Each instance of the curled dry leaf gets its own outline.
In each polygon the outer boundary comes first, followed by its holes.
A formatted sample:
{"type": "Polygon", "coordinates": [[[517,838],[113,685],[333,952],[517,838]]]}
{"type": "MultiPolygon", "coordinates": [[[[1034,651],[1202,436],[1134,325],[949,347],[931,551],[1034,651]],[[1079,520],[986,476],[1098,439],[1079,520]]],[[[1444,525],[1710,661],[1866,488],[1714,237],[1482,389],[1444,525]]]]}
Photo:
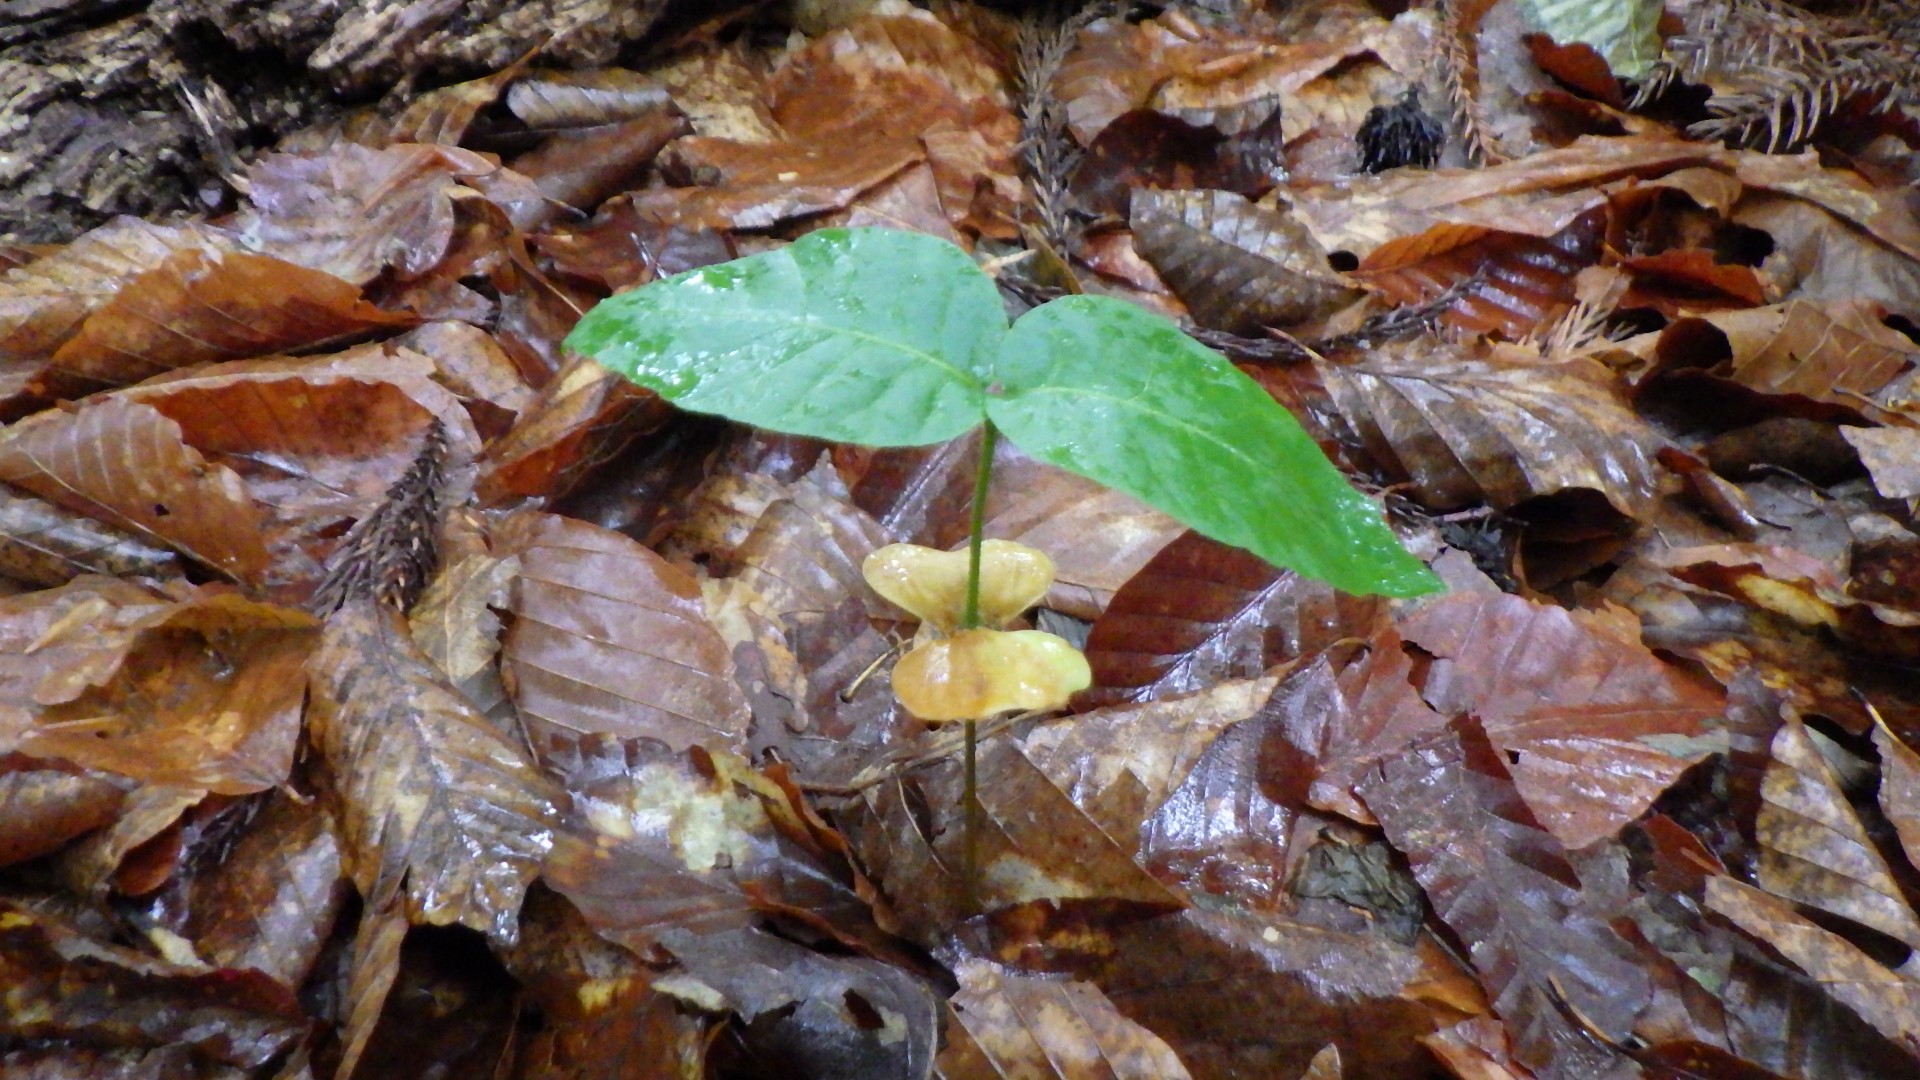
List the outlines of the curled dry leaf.
{"type": "Polygon", "coordinates": [[[603,738],[618,741],[653,738],[678,751],[698,745],[715,751],[741,749],[750,716],[746,700],[736,684],[729,648],[705,617],[699,582],[648,549],[616,533],[567,518],[530,512],[508,520],[494,532],[498,551],[518,557],[520,568],[508,594],[512,623],[501,644],[503,675],[534,748],[549,766],[572,761],[582,742],[603,738]]]}
{"type": "Polygon", "coordinates": [[[1270,326],[1288,326],[1323,316],[1359,295],[1327,266],[1326,255],[1306,229],[1288,215],[1227,191],[1134,191],[1130,219],[1136,248],[1159,272],[1203,327],[1256,336],[1270,326]]]}
{"type": "Polygon", "coordinates": [[[1052,1075],[1062,1080],[1186,1080],[1191,1076],[1168,1045],[1154,1033],[1125,1017],[1097,987],[1086,982],[1039,978],[1006,971],[984,960],[967,960],[956,971],[961,990],[949,1000],[954,1023],[935,1067],[941,1080],[997,1080],[1034,1075],[1052,1075]]]}
{"type": "Polygon", "coordinates": [[[418,652],[398,614],[366,597],[352,598],[328,621],[322,643],[310,664],[310,737],[330,773],[328,785],[341,829],[347,870],[371,910],[402,895],[410,921],[436,925],[463,924],[504,942],[513,940],[519,904],[553,838],[562,797],[513,741],[442,682],[443,676],[418,652]]]}
{"type": "MultiPolygon", "coordinates": [[[[879,594],[943,633],[952,633],[961,623],[966,605],[970,558],[968,550],[944,551],[912,544],[891,544],[873,551],[862,563],[862,577],[879,594]]],[[[1055,566],[1046,553],[1026,545],[989,538],[982,543],[979,576],[979,614],[983,627],[1000,629],[1038,603],[1052,586],[1055,566]]]]}
{"type": "Polygon", "coordinates": [[[1755,870],[1756,884],[1776,896],[1848,919],[1920,949],[1920,922],[1801,720],[1791,716],[1772,741],[1773,761],[1768,765],[1762,789],[1762,803],[1754,825],[1759,850],[1755,870]]]}
{"type": "Polygon", "coordinates": [[[1038,630],[1010,631],[974,629],[959,631],[949,638],[923,643],[910,650],[894,667],[892,678],[893,691],[907,710],[928,723],[986,719],[1007,711],[1047,711],[1063,707],[1073,694],[1089,686],[1092,678],[1083,654],[1062,638],[1038,630]]]}
{"type": "Polygon", "coordinates": [[[1411,480],[1411,494],[1430,509],[1451,509],[1481,501],[1504,510],[1532,498],[1578,489],[1599,491],[1618,512],[1635,518],[1649,512],[1658,489],[1654,458],[1663,439],[1626,406],[1607,371],[1591,359],[1548,362],[1530,349],[1510,348],[1485,351],[1438,343],[1414,342],[1398,347],[1377,349],[1356,363],[1315,363],[1315,369],[1351,433],[1346,441],[1363,446],[1382,466],[1411,480]]]}

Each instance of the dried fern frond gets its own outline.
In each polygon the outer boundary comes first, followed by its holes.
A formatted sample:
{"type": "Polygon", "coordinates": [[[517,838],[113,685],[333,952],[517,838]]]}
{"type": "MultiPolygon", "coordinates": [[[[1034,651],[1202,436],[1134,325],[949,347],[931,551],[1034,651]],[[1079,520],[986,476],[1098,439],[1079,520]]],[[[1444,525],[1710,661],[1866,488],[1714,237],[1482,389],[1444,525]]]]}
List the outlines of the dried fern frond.
{"type": "Polygon", "coordinates": [[[438,557],[436,534],[439,517],[439,496],[448,442],[443,423],[436,417],[429,426],[421,448],[406,472],[389,487],[379,507],[352,526],[329,562],[327,574],[309,602],[312,611],[325,617],[351,599],[368,595],[405,613],[416,601],[436,568],[438,557]]]}
{"type": "Polygon", "coordinates": [[[1477,60],[1472,49],[1473,28],[1465,24],[1453,0],[1435,0],[1435,10],[1440,22],[1437,59],[1451,113],[1452,126],[1460,135],[1469,157],[1484,164],[1495,164],[1508,160],[1491,131],[1474,90],[1478,80],[1477,60]]]}
{"type": "Polygon", "coordinates": [[[1920,27],[1914,26],[1914,0],[1885,0],[1858,17],[1814,14],[1776,0],[1702,0],[1679,10],[1685,31],[1668,39],[1660,69],[1640,86],[1633,105],[1645,105],[1676,78],[1705,83],[1715,91],[1706,106],[1714,116],[1690,127],[1690,134],[1774,152],[1797,148],[1813,137],[1822,122],[1846,106],[1865,100],[1881,110],[1920,103],[1920,27]]]}
{"type": "Polygon", "coordinates": [[[1022,173],[1032,197],[1036,230],[1057,253],[1070,254],[1075,248],[1079,231],[1067,182],[1082,154],[1069,132],[1066,105],[1052,92],[1052,84],[1082,29],[1113,11],[1111,3],[1099,2],[1062,16],[1058,9],[1029,15],[1021,26],[1016,52],[1017,111],[1021,126],[1019,157],[1022,173]]]}

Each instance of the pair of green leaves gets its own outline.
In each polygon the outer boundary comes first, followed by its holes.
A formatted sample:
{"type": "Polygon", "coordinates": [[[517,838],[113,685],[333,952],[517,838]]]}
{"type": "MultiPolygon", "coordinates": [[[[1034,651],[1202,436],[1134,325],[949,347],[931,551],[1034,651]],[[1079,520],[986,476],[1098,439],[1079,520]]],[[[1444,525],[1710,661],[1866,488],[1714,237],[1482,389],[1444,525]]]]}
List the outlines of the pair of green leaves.
{"type": "Polygon", "coordinates": [[[1134,496],[1209,536],[1354,593],[1412,596],[1439,588],[1431,572],[1399,546],[1374,504],[1351,488],[1289,413],[1225,358],[1198,344],[1166,320],[1111,297],[1070,296],[1042,305],[1009,327],[997,288],[962,250],[928,235],[883,229],[826,229],[777,250],[685,273],[605,301],[583,318],[565,343],[682,407],[788,433],[875,446],[914,446],[946,441],[989,421],[1030,455],[1134,496]]]}

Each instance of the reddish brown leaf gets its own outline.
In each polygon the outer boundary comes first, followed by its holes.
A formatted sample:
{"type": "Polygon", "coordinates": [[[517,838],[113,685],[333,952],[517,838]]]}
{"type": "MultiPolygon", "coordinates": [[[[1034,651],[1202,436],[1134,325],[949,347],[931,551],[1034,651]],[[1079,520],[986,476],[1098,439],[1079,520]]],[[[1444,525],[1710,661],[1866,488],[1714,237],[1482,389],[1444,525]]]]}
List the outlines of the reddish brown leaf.
{"type": "Polygon", "coordinates": [[[152,406],[110,396],[84,405],[71,412],[47,411],[13,425],[0,435],[0,479],[37,494],[53,503],[160,542],[244,583],[261,581],[269,569],[265,513],[248,495],[243,481],[229,469],[211,462],[185,442],[180,425],[152,406]]]}
{"type": "Polygon", "coordinates": [[[1407,641],[1436,657],[1421,683],[1422,696],[1444,715],[1477,715],[1497,747],[1518,757],[1511,770],[1516,789],[1555,837],[1570,850],[1606,836],[1640,815],[1690,763],[1708,752],[1708,745],[1694,742],[1723,707],[1723,695],[1659,660],[1640,643],[1638,621],[1616,610],[1609,613],[1573,612],[1499,594],[1456,594],[1425,606],[1400,625],[1407,641]]]}
{"type": "Polygon", "coordinates": [[[579,741],[601,737],[618,741],[657,739],[676,751],[699,745],[713,751],[742,749],[749,717],[747,703],[736,684],[728,647],[706,618],[699,583],[649,550],[615,533],[555,515],[529,514],[510,520],[495,534],[502,553],[518,556],[520,569],[509,596],[513,623],[502,643],[503,674],[534,747],[549,764],[571,760],[579,741]]]}
{"type": "Polygon", "coordinates": [[[250,1071],[268,1066],[307,1035],[307,1024],[292,993],[259,974],[175,966],[108,942],[91,940],[21,906],[8,902],[0,905],[0,978],[8,988],[10,1006],[0,1018],[0,1031],[11,1039],[68,1040],[100,1047],[141,1048],[178,1045],[190,1049],[195,1076],[223,1064],[250,1071]],[[87,986],[91,992],[74,993],[76,986],[87,986]]]}
{"type": "Polygon", "coordinates": [[[1580,880],[1559,843],[1539,826],[1504,767],[1503,756],[1470,717],[1386,760],[1357,789],[1393,844],[1408,857],[1437,914],[1463,942],[1516,1043],[1516,1056],[1528,1066],[1561,1075],[1603,1075],[1617,1054],[1593,1042],[1555,1002],[1561,998],[1616,1045],[1632,1030],[1634,1019],[1647,1002],[1651,987],[1632,950],[1598,915],[1583,908],[1580,880]]]}
{"type": "Polygon", "coordinates": [[[329,619],[321,646],[310,665],[310,737],[331,773],[330,788],[340,823],[348,872],[371,910],[402,896],[410,921],[439,925],[459,923],[511,942],[519,903],[553,837],[559,795],[508,735],[496,729],[441,681],[443,677],[418,653],[397,614],[369,599],[355,598],[329,619]]]}
{"type": "Polygon", "coordinates": [[[1606,216],[1605,209],[1597,208],[1579,216],[1556,235],[1546,239],[1474,225],[1440,224],[1418,235],[1385,243],[1369,254],[1352,277],[1376,289],[1398,304],[1419,304],[1430,300],[1478,275],[1481,280],[1468,285],[1464,294],[1450,305],[1443,320],[1447,326],[1468,333],[1498,333],[1519,340],[1557,317],[1575,298],[1573,274],[1598,260],[1606,216]]]}
{"type": "Polygon", "coordinates": [[[1832,772],[1799,719],[1791,716],[1772,741],[1773,762],[1767,767],[1755,829],[1759,845],[1755,883],[1776,896],[1813,907],[1872,928],[1915,947],[1920,947],[1920,924],[1832,772]]]}
{"type": "Polygon", "coordinates": [[[556,201],[588,209],[632,183],[667,143],[691,132],[684,116],[668,107],[637,119],[553,134],[536,149],[513,160],[513,168],[529,177],[540,191],[556,201]]]}
{"type": "Polygon", "coordinates": [[[1181,1080],[1191,1076],[1167,1044],[1145,1028],[1124,1017],[1096,986],[1083,982],[1043,979],[1007,972],[987,962],[975,960],[962,963],[956,973],[961,990],[949,1001],[955,1024],[935,1066],[935,1075],[947,1080],[1004,1080],[1047,1074],[1063,1080],[1181,1080]]]}
{"type": "Polygon", "coordinates": [[[1096,685],[1086,699],[1090,705],[1159,698],[1199,689],[1224,679],[1251,677],[1282,661],[1315,652],[1341,638],[1369,636],[1385,614],[1380,599],[1352,597],[1274,567],[1248,553],[1189,531],[1164,548],[1120,589],[1094,623],[1085,647],[1096,685]]]}
{"type": "Polygon", "coordinates": [[[477,489],[482,502],[497,503],[524,496],[554,496],[565,492],[591,470],[639,435],[658,428],[670,415],[670,408],[655,395],[583,358],[562,369],[521,415],[514,428],[491,446],[477,489]]]}
{"type": "Polygon", "coordinates": [[[263,255],[188,248],[127,282],[114,298],[96,310],[54,355],[46,379],[48,392],[69,396],[136,382],[173,369],[195,364],[305,349],[384,328],[412,325],[413,317],[383,311],[362,300],[358,288],[332,275],[263,255]]]}

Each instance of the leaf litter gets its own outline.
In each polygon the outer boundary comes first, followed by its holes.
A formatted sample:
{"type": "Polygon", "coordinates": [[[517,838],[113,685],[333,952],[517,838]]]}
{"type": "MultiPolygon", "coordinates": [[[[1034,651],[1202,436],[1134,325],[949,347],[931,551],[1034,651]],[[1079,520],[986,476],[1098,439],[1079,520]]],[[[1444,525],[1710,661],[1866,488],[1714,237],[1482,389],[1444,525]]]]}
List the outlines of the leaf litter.
{"type": "MultiPolygon", "coordinates": [[[[1920,726],[1915,323],[1920,320],[1920,224],[1901,195],[1913,141],[1892,110],[1839,114],[1855,94],[1911,104],[1913,67],[1779,44],[1813,24],[1786,6],[1712,0],[1681,13],[1643,84],[1484,5],[1090,8],[1055,26],[973,4],[878,2],[757,9],[631,55],[633,67],[562,71],[535,57],[298,135],[250,163],[240,211],[212,221],[112,221],[60,247],[5,247],[0,279],[0,860],[0,1058],[24,1075],[1001,1076],[1904,1076],[1920,1065],[1920,726]],[[1045,550],[1059,571],[1032,620],[1086,631],[1094,684],[1067,715],[992,725],[982,746],[979,908],[963,896],[959,743],[896,705],[889,672],[913,625],[859,574],[888,543],[950,548],[965,535],[973,440],[900,451],[768,436],[686,416],[557,345],[604,295],[841,224],[881,224],[956,240],[1016,298],[1068,284],[1188,314],[1195,334],[1241,358],[1454,587],[1422,604],[1347,595],[1189,534],[1131,499],[1003,447],[986,533],[1045,550]],[[1444,133],[1436,165],[1364,173],[1360,130],[1377,105],[1430,111],[1444,133]],[[1771,57],[1743,84],[1698,42],[1716,24],[1734,66],[1771,57]],[[1021,251],[1045,241],[1069,278],[1021,251]]],[[[1865,14],[1847,27],[1887,55],[1912,55],[1906,38],[1865,14]]]]}

